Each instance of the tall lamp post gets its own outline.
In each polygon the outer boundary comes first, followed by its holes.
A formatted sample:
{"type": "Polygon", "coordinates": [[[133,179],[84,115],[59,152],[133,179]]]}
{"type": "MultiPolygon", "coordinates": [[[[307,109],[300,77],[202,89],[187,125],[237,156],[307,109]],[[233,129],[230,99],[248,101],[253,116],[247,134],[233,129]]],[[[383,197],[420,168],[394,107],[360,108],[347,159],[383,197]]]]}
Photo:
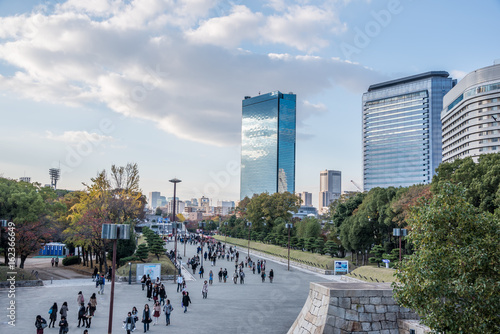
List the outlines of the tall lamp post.
{"type": "Polygon", "coordinates": [[[127,263],[129,264],[129,279],[128,284],[131,285],[131,262],[127,263]]]}
{"type": "MultiPolygon", "coordinates": [[[[173,210],[173,225],[171,225],[175,228],[174,233],[174,250],[174,265],[177,269],[177,233],[176,212],[176,184],[181,182],[182,181],[176,178],[170,180],[168,181],[174,184],[173,210]]],[[[174,284],[176,283],[177,279],[177,271],[175,271],[174,276],[174,284]]]]}
{"type": "Polygon", "coordinates": [[[290,269],[290,238],[291,232],[290,232],[293,227],[293,224],[289,223],[288,222],[285,226],[288,230],[288,272],[290,269]]]}
{"type": "Polygon", "coordinates": [[[402,255],[401,250],[402,252],[401,245],[401,240],[402,236],[407,236],[407,229],[398,228],[394,228],[393,231],[393,236],[398,236],[399,238],[399,259],[400,263],[402,259],[402,255]]]}
{"type": "Polygon", "coordinates": [[[112,333],[113,310],[114,304],[114,290],[116,262],[117,242],[118,239],[130,239],[130,226],[126,224],[103,224],[102,227],[101,238],[113,240],[113,247],[112,270],[111,285],[110,300],[110,304],[108,326],[108,334],[112,333]]]}
{"type": "Polygon", "coordinates": [[[184,235],[183,239],[184,243],[184,257],[186,257],[186,251],[187,235],[187,224],[184,220],[183,225],[184,223],[184,235]]]}
{"type": "Polygon", "coordinates": [[[201,266],[203,266],[203,261],[204,255],[203,251],[204,241],[203,243],[204,237],[203,238],[204,234],[203,235],[204,228],[206,223],[204,221],[200,221],[199,224],[200,229],[201,227],[202,232],[202,236],[200,240],[201,250],[201,254],[200,258],[201,262],[201,266]]]}
{"type": "Polygon", "coordinates": [[[227,246],[227,230],[228,222],[224,222],[225,228],[225,234],[224,232],[225,236],[225,249],[227,246]]]}
{"type": "Polygon", "coordinates": [[[248,226],[248,258],[250,258],[249,252],[250,240],[250,232],[252,224],[252,223],[247,221],[246,225],[248,226]]]}

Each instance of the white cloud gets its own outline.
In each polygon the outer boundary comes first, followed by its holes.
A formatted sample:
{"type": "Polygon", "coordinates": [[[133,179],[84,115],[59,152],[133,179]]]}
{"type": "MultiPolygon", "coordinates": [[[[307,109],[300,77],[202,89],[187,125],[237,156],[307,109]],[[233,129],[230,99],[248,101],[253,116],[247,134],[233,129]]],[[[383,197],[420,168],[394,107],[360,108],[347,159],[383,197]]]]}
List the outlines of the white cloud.
{"type": "Polygon", "coordinates": [[[114,141],[113,137],[100,134],[94,132],[90,133],[86,131],[66,131],[60,135],[54,135],[51,131],[47,131],[45,137],[45,138],[56,141],[59,141],[72,144],[87,142],[97,143],[101,142],[105,142],[114,141]]]}
{"type": "Polygon", "coordinates": [[[372,82],[376,82],[379,77],[374,71],[339,60],[322,58],[310,55],[296,55],[272,53],[259,55],[240,48],[231,49],[240,33],[247,39],[257,38],[256,43],[261,43],[261,38],[246,29],[272,20],[276,34],[283,33],[275,42],[291,43],[295,33],[298,48],[308,49],[322,45],[326,38],[320,36],[321,25],[315,26],[312,22],[315,16],[319,24],[332,17],[335,26],[335,15],[328,10],[308,9],[302,14],[296,6],[280,22],[279,17],[264,18],[264,14],[254,13],[244,6],[236,6],[225,16],[202,21],[198,27],[183,28],[185,24],[206,14],[212,4],[207,5],[183,21],[164,23],[171,10],[184,13],[197,4],[196,0],[177,2],[170,1],[136,0],[126,3],[111,0],[101,6],[88,7],[77,1],[65,2],[55,13],[26,15],[21,19],[10,17],[0,19],[0,60],[15,69],[14,75],[0,75],[0,89],[29,99],[73,106],[101,104],[118,113],[131,117],[152,121],[160,128],[181,138],[216,145],[238,145],[240,140],[241,114],[241,100],[244,96],[276,90],[293,91],[303,100],[335,85],[361,92],[372,82]],[[26,28],[27,23],[40,15],[44,17],[37,20],[36,30],[26,28]],[[300,29],[307,29],[314,36],[308,45],[306,32],[300,29]],[[293,18],[297,19],[297,28],[292,27],[293,18]]]}
{"type": "Polygon", "coordinates": [[[464,78],[464,77],[469,73],[464,71],[458,70],[453,70],[449,72],[451,73],[450,74],[453,79],[457,79],[460,80],[464,78]]]}

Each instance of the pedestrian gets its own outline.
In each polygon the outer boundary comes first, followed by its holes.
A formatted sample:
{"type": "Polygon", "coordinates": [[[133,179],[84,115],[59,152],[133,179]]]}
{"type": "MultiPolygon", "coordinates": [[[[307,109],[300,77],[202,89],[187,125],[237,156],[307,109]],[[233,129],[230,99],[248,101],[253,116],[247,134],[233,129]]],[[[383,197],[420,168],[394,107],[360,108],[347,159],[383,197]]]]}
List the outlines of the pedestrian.
{"type": "Polygon", "coordinates": [[[182,304],[184,308],[184,313],[188,312],[187,311],[187,308],[191,302],[191,300],[189,296],[189,292],[185,291],[182,300],[182,304]]]}
{"type": "Polygon", "coordinates": [[[54,256],[51,260],[51,264],[53,268],[54,267],[55,261],[54,256]]]}
{"type": "Polygon", "coordinates": [[[166,304],[163,309],[166,317],[166,326],[170,325],[170,317],[171,313],[173,310],[173,308],[171,304],[169,299],[167,299],[166,304]]]}
{"type": "Polygon", "coordinates": [[[244,270],[241,270],[239,276],[240,274],[240,284],[244,284],[244,281],[245,275],[243,271],[244,270]]]}
{"type": "Polygon", "coordinates": [[[222,282],[223,275],[223,271],[221,267],[220,270],[218,274],[219,279],[219,283],[222,282]]]}
{"type": "Polygon", "coordinates": [[[203,278],[204,270],[203,266],[204,265],[200,266],[200,268],[199,272],[200,278],[203,278]]]}
{"type": "Polygon", "coordinates": [[[135,328],[135,324],[138,320],[138,311],[136,307],[135,306],[132,308],[132,312],[131,313],[134,319],[134,326],[135,328]]]}
{"type": "Polygon", "coordinates": [[[93,281],[95,281],[97,279],[98,275],[98,271],[97,267],[94,267],[94,269],[92,277],[93,281]]]}
{"type": "Polygon", "coordinates": [[[166,291],[164,285],[165,284],[161,284],[160,290],[159,291],[160,303],[161,305],[165,305],[165,299],[167,296],[166,291]]]}
{"type": "Polygon", "coordinates": [[[91,313],[92,313],[92,307],[90,302],[88,302],[85,312],[86,322],[87,320],[86,328],[90,328],[91,324],[92,318],[93,317],[91,313]]]}
{"type": "Polygon", "coordinates": [[[153,289],[153,285],[151,283],[147,285],[147,295],[148,301],[150,301],[152,296],[153,289]]]}
{"type": "Polygon", "coordinates": [[[206,280],[205,279],[202,289],[202,295],[203,299],[207,299],[208,289],[208,285],[206,280]]]}
{"type": "Polygon", "coordinates": [[[257,262],[257,272],[260,276],[261,270],[261,264],[259,259],[257,262]]]}
{"type": "Polygon", "coordinates": [[[64,334],[68,333],[69,329],[67,319],[66,321],[66,317],[62,316],[60,321],[59,324],[59,334],[64,334]]]}
{"type": "Polygon", "coordinates": [[[84,303],[81,303],[78,312],[78,323],[77,327],[79,328],[82,325],[87,325],[86,313],[86,309],[84,303]]]}
{"type": "Polygon", "coordinates": [[[233,274],[233,280],[234,284],[238,284],[237,283],[238,276],[239,276],[237,271],[236,270],[233,274]]]}
{"type": "Polygon", "coordinates": [[[59,257],[56,257],[55,260],[55,266],[58,267],[59,259],[59,257]]]}
{"type": "Polygon", "coordinates": [[[90,314],[93,317],[95,314],[97,303],[97,301],[95,293],[93,293],[90,298],[91,311],[90,314]]]}
{"type": "Polygon", "coordinates": [[[44,332],[44,328],[48,327],[47,326],[47,323],[45,319],[40,316],[42,315],[37,315],[36,318],[35,322],[35,326],[37,330],[37,334],[43,334],[44,332]]]}
{"type": "Polygon", "coordinates": [[[62,305],[60,310],[59,312],[61,316],[61,319],[63,316],[66,320],[67,318],[67,313],[69,309],[68,308],[67,302],[65,301],[62,305]]]}
{"type": "Polygon", "coordinates": [[[255,274],[256,268],[255,262],[254,264],[253,262],[252,269],[253,274],[255,274]]]}
{"type": "Polygon", "coordinates": [[[227,269],[225,268],[224,267],[223,275],[223,279],[224,283],[226,283],[228,275],[227,269]]]}
{"type": "Polygon", "coordinates": [[[79,291],[77,297],[77,305],[79,306],[83,303],[85,302],[84,297],[82,291],[79,291]]]}
{"type": "Polygon", "coordinates": [[[209,284],[212,285],[213,283],[213,272],[214,271],[210,270],[209,275],[209,284]]]}
{"type": "Polygon", "coordinates": [[[266,282],[265,281],[266,276],[265,271],[262,271],[261,273],[262,283],[266,282]]]}
{"type": "Polygon", "coordinates": [[[158,319],[160,315],[161,309],[161,307],[158,301],[156,301],[153,307],[153,315],[154,321],[153,325],[159,324],[158,323],[158,319]]]}
{"type": "Polygon", "coordinates": [[[127,334],[129,334],[134,330],[135,326],[135,322],[134,317],[133,317],[131,312],[128,312],[128,314],[124,322],[124,327],[127,332],[127,334]]]}
{"type": "Polygon", "coordinates": [[[149,330],[149,325],[152,321],[149,306],[148,304],[145,304],[143,312],[142,321],[144,325],[144,333],[149,330]]]}
{"type": "Polygon", "coordinates": [[[157,284],[155,284],[153,288],[153,291],[152,295],[153,299],[153,303],[156,303],[158,301],[159,297],[159,288],[157,284]]]}
{"type": "Polygon", "coordinates": [[[48,327],[49,329],[51,326],[52,323],[52,328],[54,328],[55,323],[57,319],[57,315],[58,307],[56,302],[54,302],[54,303],[50,309],[49,310],[49,317],[50,321],[48,327]]]}
{"type": "Polygon", "coordinates": [[[102,295],[103,293],[104,295],[104,290],[105,282],[105,280],[106,282],[105,277],[103,273],[100,278],[99,286],[99,290],[98,293],[102,295]]]}
{"type": "Polygon", "coordinates": [[[270,283],[274,282],[273,281],[274,275],[273,269],[270,269],[269,276],[270,283]]]}
{"type": "Polygon", "coordinates": [[[107,276],[108,282],[110,282],[112,278],[112,267],[108,267],[108,272],[107,276]]]}
{"type": "Polygon", "coordinates": [[[178,275],[180,276],[177,279],[177,291],[178,293],[181,289],[182,291],[183,279],[182,275],[178,275]]]}
{"type": "Polygon", "coordinates": [[[144,290],[146,283],[146,275],[143,275],[141,279],[142,290],[144,291],[144,290]]]}

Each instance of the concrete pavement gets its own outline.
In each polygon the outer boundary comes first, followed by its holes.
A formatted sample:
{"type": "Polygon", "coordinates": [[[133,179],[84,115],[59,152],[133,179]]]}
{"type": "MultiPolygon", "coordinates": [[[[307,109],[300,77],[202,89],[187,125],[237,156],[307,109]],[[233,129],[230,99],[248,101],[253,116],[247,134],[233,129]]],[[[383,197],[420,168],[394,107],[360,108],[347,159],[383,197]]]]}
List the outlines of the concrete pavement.
{"type": "MultiPolygon", "coordinates": [[[[230,278],[234,270],[234,262],[218,260],[215,267],[204,261],[205,274],[203,280],[197,275],[187,278],[187,286],[193,304],[189,306],[187,314],[181,308],[181,294],[176,292],[176,283],[166,282],[167,298],[171,300],[174,310],[171,316],[171,325],[166,328],[164,314],[160,317],[158,326],[150,326],[150,333],[197,333],[201,332],[210,333],[286,333],[304,305],[309,289],[309,282],[316,282],[340,278],[322,275],[293,267],[289,273],[286,266],[267,259],[266,273],[272,268],[275,273],[275,281],[271,284],[268,279],[262,284],[260,276],[245,268],[245,284],[219,283],[217,274],[220,268],[227,268],[230,278]],[[201,290],[203,281],[208,279],[210,269],[214,271],[214,284],[209,287],[208,299],[202,299],[201,290]]],[[[77,328],[77,307],[76,300],[78,291],[82,291],[87,302],[91,294],[98,291],[90,278],[54,281],[43,287],[27,288],[20,288],[15,291],[15,297],[9,298],[9,290],[0,290],[0,310],[1,314],[0,333],[35,333],[34,321],[37,314],[49,320],[48,310],[55,301],[60,306],[66,300],[69,306],[68,319],[70,326],[70,333],[83,333],[83,328],[77,328]],[[15,328],[7,324],[8,306],[13,299],[16,306],[15,314],[16,318],[15,328]]],[[[129,310],[136,306],[141,314],[145,304],[153,305],[147,299],[139,284],[115,283],[115,292],[113,333],[125,332],[122,328],[122,322],[129,310]]],[[[98,305],[89,333],[107,333],[110,287],[109,282],[105,287],[105,295],[97,295],[98,305]]],[[[192,257],[196,251],[196,246],[187,245],[187,257],[192,257]]],[[[45,333],[58,333],[57,325],[55,329],[45,329],[45,333]]],[[[246,249],[239,248],[240,258],[246,256],[246,249]]],[[[139,332],[143,332],[142,323],[137,323],[139,332]]],[[[171,242],[168,247],[174,248],[171,242]]]]}

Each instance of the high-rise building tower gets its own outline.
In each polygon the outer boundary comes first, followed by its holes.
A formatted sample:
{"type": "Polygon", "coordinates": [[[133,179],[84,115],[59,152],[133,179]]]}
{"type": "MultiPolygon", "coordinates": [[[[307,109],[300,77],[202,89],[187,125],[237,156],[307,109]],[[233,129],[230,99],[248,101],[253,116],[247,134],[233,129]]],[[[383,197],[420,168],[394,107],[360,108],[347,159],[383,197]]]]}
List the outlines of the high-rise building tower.
{"type": "Polygon", "coordinates": [[[458,158],[471,157],[476,162],[481,154],[500,152],[500,63],[492,66],[479,69],[468,74],[452,89],[445,96],[443,102],[443,109],[441,113],[442,129],[442,140],[443,162],[451,162],[458,158]]]}
{"type": "Polygon", "coordinates": [[[319,209],[323,212],[330,204],[332,202],[340,197],[341,193],[341,171],[331,170],[325,170],[320,172],[320,184],[319,205],[319,209]]]}
{"type": "Polygon", "coordinates": [[[241,199],[265,192],[272,193],[289,191],[294,194],[295,188],[295,154],[296,132],[296,95],[292,93],[286,94],[277,91],[254,97],[247,96],[242,102],[242,125],[241,180],[240,195],[241,199]]]}
{"type": "Polygon", "coordinates": [[[307,192],[303,192],[298,194],[299,197],[302,201],[302,206],[312,206],[312,193],[307,192]]]}
{"type": "Polygon", "coordinates": [[[149,206],[150,206],[152,210],[156,210],[159,204],[158,203],[159,198],[160,200],[161,193],[159,192],[150,192],[149,195],[149,206]]]}
{"type": "Polygon", "coordinates": [[[375,187],[404,186],[429,183],[442,158],[441,139],[441,125],[440,114],[443,107],[443,97],[452,88],[456,81],[449,77],[449,73],[442,71],[433,71],[377,84],[371,85],[367,92],[363,94],[363,187],[366,192],[375,187]]]}

